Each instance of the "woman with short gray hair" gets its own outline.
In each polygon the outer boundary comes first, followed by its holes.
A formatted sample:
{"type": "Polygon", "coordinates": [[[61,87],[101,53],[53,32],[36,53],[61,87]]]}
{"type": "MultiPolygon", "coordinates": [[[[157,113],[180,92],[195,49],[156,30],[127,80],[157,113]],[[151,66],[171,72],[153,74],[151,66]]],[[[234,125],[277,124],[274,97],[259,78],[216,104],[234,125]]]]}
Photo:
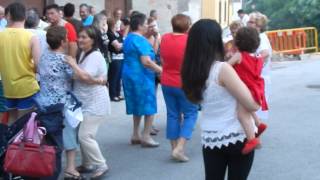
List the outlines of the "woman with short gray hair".
{"type": "Polygon", "coordinates": [[[40,17],[37,9],[33,8],[30,8],[26,13],[25,28],[27,29],[37,36],[40,42],[41,48],[41,54],[48,49],[48,45],[46,41],[46,31],[39,29],[38,30],[38,26],[40,22],[40,17]]]}

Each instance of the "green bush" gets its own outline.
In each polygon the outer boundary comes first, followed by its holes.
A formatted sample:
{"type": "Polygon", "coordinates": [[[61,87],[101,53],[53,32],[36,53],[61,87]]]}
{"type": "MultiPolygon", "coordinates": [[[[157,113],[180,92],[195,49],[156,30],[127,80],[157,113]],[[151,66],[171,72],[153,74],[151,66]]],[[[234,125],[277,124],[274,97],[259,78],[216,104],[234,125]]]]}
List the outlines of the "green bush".
{"type": "Polygon", "coordinates": [[[244,2],[246,8],[245,9],[248,13],[256,10],[268,16],[270,21],[268,25],[268,30],[272,30],[292,28],[309,27],[316,27],[319,32],[320,26],[320,0],[252,0],[250,1],[246,1],[250,3],[244,2]],[[256,7],[253,10],[252,7],[256,7]]]}

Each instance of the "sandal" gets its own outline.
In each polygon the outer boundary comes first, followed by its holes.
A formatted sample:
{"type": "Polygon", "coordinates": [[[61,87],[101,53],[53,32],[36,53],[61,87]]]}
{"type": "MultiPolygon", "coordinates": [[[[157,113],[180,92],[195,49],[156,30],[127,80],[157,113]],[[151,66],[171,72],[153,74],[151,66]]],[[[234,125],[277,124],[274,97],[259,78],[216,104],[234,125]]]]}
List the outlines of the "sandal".
{"type": "Polygon", "coordinates": [[[122,96],[118,96],[118,98],[120,101],[126,99],[122,96]]]}
{"type": "Polygon", "coordinates": [[[115,98],[111,98],[111,101],[115,102],[119,102],[121,100],[117,97],[113,97],[115,98]]]}
{"type": "Polygon", "coordinates": [[[80,180],[85,178],[81,175],[76,175],[72,173],[68,172],[65,171],[64,174],[64,180],[80,180]]]}
{"type": "Polygon", "coordinates": [[[102,166],[104,167],[100,167],[95,170],[91,178],[89,179],[94,180],[98,180],[105,176],[108,172],[109,170],[108,166],[102,166]]]}
{"type": "Polygon", "coordinates": [[[141,144],[141,140],[139,139],[131,139],[131,145],[137,145],[141,144]]]}
{"type": "Polygon", "coordinates": [[[91,168],[81,165],[77,167],[76,166],[76,170],[80,173],[90,173],[94,172],[95,169],[93,168],[91,168]]]}

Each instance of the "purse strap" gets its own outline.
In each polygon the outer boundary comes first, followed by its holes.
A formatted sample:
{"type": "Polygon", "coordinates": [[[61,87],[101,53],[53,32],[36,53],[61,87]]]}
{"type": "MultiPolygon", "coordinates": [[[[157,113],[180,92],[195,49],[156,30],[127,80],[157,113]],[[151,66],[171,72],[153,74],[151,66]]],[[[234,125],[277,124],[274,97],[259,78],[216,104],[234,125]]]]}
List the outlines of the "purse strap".
{"type": "Polygon", "coordinates": [[[34,137],[34,134],[37,130],[37,125],[35,121],[35,117],[37,116],[37,113],[33,112],[30,117],[27,123],[24,127],[23,132],[23,141],[28,142],[32,142],[34,137]]]}
{"type": "Polygon", "coordinates": [[[39,127],[37,122],[35,118],[36,118],[37,114],[38,113],[33,112],[31,115],[31,116],[28,121],[28,122],[24,128],[23,133],[23,142],[29,142],[39,144],[39,143],[41,144],[42,139],[46,134],[46,129],[43,127],[39,127]]]}

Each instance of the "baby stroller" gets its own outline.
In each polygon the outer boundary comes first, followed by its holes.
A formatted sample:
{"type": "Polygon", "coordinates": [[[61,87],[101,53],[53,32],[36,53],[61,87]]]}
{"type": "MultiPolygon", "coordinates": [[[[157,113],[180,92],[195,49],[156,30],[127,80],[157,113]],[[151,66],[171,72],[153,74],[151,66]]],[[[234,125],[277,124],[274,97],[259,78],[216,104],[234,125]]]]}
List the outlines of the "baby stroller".
{"type": "MultiPolygon", "coordinates": [[[[37,110],[35,111],[37,115],[36,119],[39,121],[39,125],[45,127],[47,133],[44,140],[47,145],[56,146],[56,166],[54,176],[46,178],[42,178],[40,179],[53,180],[57,180],[59,176],[61,169],[61,156],[63,149],[63,138],[62,136],[64,115],[63,114],[64,108],[64,104],[57,104],[46,107],[41,107],[36,101],[37,110]]],[[[30,180],[39,179],[41,178],[17,177],[13,178],[10,175],[3,171],[3,162],[5,155],[6,150],[8,146],[13,140],[16,135],[23,129],[25,125],[28,121],[32,113],[30,112],[15,121],[12,125],[8,126],[5,124],[0,124],[0,175],[4,180],[17,179],[30,180]]],[[[81,104],[74,95],[70,92],[67,93],[70,94],[71,98],[77,107],[81,106],[81,104]]]]}

